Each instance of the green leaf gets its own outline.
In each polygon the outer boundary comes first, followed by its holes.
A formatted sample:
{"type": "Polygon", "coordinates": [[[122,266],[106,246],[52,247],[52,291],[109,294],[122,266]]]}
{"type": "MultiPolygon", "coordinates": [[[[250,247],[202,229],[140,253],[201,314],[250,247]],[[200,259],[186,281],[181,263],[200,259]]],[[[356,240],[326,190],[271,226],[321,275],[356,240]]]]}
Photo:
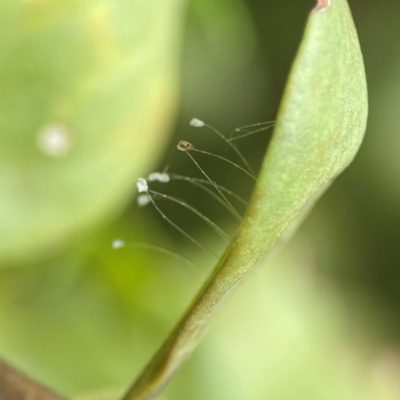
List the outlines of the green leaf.
{"type": "Polygon", "coordinates": [[[120,396],[122,391],[119,389],[115,389],[111,388],[113,389],[107,389],[99,392],[84,394],[76,397],[75,396],[73,400],[114,400],[120,396]]]}
{"type": "Polygon", "coordinates": [[[282,236],[288,237],[328,186],[352,161],[362,141],[366,126],[367,112],[367,93],[363,61],[352,17],[346,0],[320,0],[310,15],[304,36],[286,87],[272,141],[265,158],[249,209],[237,236],[194,303],[125,397],[125,400],[154,399],[194,349],[211,320],[214,312],[234,286],[239,282],[261,257],[268,253],[282,236]]]}
{"type": "Polygon", "coordinates": [[[99,222],[116,214],[129,199],[137,176],[145,172],[161,153],[168,137],[169,128],[176,106],[180,37],[183,15],[183,0],[159,0],[148,2],[139,0],[19,1],[5,0],[0,6],[0,259],[3,263],[42,254],[47,250],[64,244],[68,239],[99,222]]]}

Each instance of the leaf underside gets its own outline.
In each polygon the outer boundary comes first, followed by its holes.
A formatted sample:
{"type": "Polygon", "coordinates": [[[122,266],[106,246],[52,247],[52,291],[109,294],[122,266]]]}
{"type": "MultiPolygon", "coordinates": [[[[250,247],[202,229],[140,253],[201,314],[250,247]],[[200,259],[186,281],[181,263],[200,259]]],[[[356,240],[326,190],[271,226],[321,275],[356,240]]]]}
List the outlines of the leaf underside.
{"type": "Polygon", "coordinates": [[[303,38],[289,77],[281,104],[272,140],[268,150],[246,215],[237,236],[194,302],[172,333],[125,396],[124,400],[146,400],[156,398],[168,381],[188,357],[200,340],[216,309],[229,292],[255,264],[261,257],[269,253],[276,243],[287,240],[291,236],[317,200],[337,176],[350,164],[357,152],[365,132],[368,108],[366,83],[363,60],[350,10],[346,0],[321,0],[310,14],[303,38]]]}

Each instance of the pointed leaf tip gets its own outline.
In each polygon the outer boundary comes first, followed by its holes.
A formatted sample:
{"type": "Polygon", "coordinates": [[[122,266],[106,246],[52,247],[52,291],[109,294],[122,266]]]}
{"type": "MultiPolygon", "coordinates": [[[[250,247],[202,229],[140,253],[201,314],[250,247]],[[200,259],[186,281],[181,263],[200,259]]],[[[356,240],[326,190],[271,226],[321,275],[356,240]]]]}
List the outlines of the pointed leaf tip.
{"type": "Polygon", "coordinates": [[[312,9],[312,13],[320,13],[325,11],[331,4],[331,0],[318,0],[317,3],[317,4],[313,10],[312,9]]]}

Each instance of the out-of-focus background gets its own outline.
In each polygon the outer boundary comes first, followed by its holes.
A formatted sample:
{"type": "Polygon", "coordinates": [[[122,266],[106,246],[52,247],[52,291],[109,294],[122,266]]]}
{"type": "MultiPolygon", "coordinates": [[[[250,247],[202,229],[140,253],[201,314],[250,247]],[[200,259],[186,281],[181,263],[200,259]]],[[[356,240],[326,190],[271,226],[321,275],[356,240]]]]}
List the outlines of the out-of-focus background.
{"type": "MultiPolygon", "coordinates": [[[[168,224],[150,206],[139,208],[136,203],[136,178],[166,168],[173,173],[202,178],[186,154],[174,150],[179,139],[189,140],[201,149],[237,159],[211,130],[189,127],[190,118],[197,117],[227,134],[238,127],[274,119],[290,66],[300,41],[307,15],[315,2],[311,0],[166,0],[79,0],[4,0],[0,7],[0,356],[66,396],[81,399],[115,399],[143,367],[195,295],[214,263],[168,224]],[[167,248],[197,263],[197,267],[164,253],[137,246],[138,242],[167,248]],[[128,244],[115,251],[110,245],[117,237],[128,244]]],[[[400,2],[392,0],[350,0],[365,59],[370,99],[370,115],[367,134],[357,159],[325,195],[294,239],[281,253],[261,263],[225,305],[202,344],[162,395],[162,399],[229,400],[368,399],[391,400],[400,398],[400,54],[400,2]]],[[[238,224],[213,198],[188,183],[175,180],[167,184],[153,183],[152,189],[185,199],[232,235],[238,224]]],[[[221,253],[225,245],[200,221],[177,205],[157,198],[157,203],[169,218],[208,248],[221,253]]],[[[223,162],[197,153],[196,160],[211,177],[246,199],[250,195],[252,182],[223,162]]],[[[255,169],[259,168],[271,131],[263,131],[236,142],[255,169]]]]}

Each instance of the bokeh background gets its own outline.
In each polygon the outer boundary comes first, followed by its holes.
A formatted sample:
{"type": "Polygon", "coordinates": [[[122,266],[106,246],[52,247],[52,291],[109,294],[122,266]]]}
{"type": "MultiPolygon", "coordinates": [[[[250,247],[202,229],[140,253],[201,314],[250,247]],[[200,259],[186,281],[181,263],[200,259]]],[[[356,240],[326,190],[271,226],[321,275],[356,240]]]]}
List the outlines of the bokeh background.
{"type": "MultiPolygon", "coordinates": [[[[237,127],[274,119],[290,67],[298,47],[312,0],[188,0],[117,0],[59,0],[3,0],[0,5],[0,356],[68,397],[76,399],[116,399],[138,373],[183,313],[214,264],[165,222],[151,207],[137,208],[135,179],[158,169],[201,178],[187,156],[174,150],[179,139],[189,140],[202,149],[235,158],[210,130],[189,127],[190,118],[198,117],[227,134],[237,127]],[[172,257],[133,245],[138,241],[165,247],[194,261],[199,267],[180,262],[172,257]],[[113,250],[110,243],[118,237],[128,243],[124,249],[113,250]]],[[[224,306],[202,344],[164,392],[161,399],[228,400],[368,399],[391,400],[400,398],[400,115],[400,28],[400,2],[393,0],[350,0],[365,59],[369,87],[370,113],[367,135],[356,160],[325,195],[293,240],[278,254],[261,262],[224,306]]],[[[238,224],[211,198],[187,183],[174,181],[168,184],[154,183],[154,189],[185,199],[233,235],[238,224]]],[[[208,247],[221,253],[224,246],[205,225],[175,204],[159,201],[160,208],[176,223],[208,247]]],[[[211,177],[248,199],[252,182],[226,164],[206,156],[195,157],[211,177]]],[[[270,137],[269,130],[236,142],[254,167],[258,169],[270,137]]]]}

